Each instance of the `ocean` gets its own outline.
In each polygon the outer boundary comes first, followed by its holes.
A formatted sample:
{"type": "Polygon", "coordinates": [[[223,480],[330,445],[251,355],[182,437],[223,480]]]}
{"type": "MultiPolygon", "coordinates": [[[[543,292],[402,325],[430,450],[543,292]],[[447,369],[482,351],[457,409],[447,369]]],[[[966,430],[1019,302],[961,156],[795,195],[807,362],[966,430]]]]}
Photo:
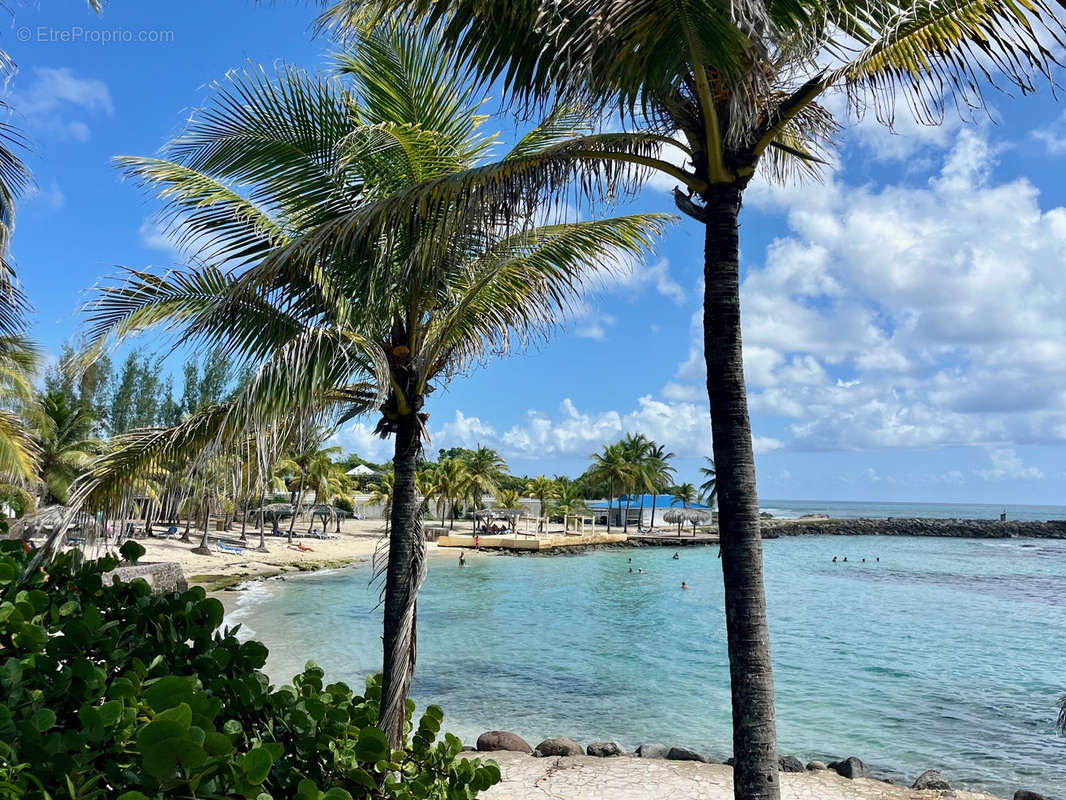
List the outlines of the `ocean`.
{"type": "Polygon", "coordinates": [[[882,502],[783,500],[766,499],[759,502],[761,511],[770,513],[777,518],[797,518],[807,514],[826,514],[830,517],[848,519],[864,518],[879,519],[890,518],[997,519],[1005,512],[1010,521],[1033,521],[1066,520],[1066,506],[994,504],[966,504],[882,502]]]}
{"type": "MultiPolygon", "coordinates": [[[[779,752],[826,761],[856,754],[880,775],[909,782],[927,768],[940,769],[957,788],[982,789],[1006,798],[1022,787],[1055,796],[1066,789],[1066,743],[1054,730],[1058,700],[1066,690],[1061,644],[1066,640],[1066,541],[986,540],[897,537],[806,537],[765,541],[765,574],[775,669],[779,752]]],[[[730,704],[720,564],[713,547],[683,549],[677,561],[663,548],[613,550],[549,557],[475,556],[461,569],[450,556],[434,558],[419,604],[419,659],[413,696],[420,705],[435,702],[446,710],[445,726],[471,744],[484,730],[507,728],[533,744],[549,736],[570,736],[580,741],[617,740],[629,748],[652,741],[689,746],[723,759],[731,753],[730,704]],[[629,560],[646,574],[628,574],[629,560]]],[[[253,585],[227,623],[241,623],[272,650],[267,668],[274,682],[286,682],[310,659],[325,667],[328,678],[361,686],[364,675],[380,670],[380,608],[368,565],[253,585]]],[[[781,511],[802,509],[781,502],[781,511]]]]}

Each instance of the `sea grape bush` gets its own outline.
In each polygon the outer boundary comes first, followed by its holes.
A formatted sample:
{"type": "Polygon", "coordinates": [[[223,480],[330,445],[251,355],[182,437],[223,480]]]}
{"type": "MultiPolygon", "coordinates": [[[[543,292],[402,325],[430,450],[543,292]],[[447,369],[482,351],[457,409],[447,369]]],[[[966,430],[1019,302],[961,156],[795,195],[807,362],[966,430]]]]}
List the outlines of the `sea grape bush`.
{"type": "MultiPolygon", "coordinates": [[[[260,642],[238,640],[235,629],[221,629],[223,606],[198,587],[179,593],[153,596],[144,580],[106,585],[102,575],[116,566],[115,559],[104,558],[78,566],[65,554],[33,576],[22,577],[28,557],[18,542],[0,542],[0,798],[156,800],[163,798],[298,800],[469,800],[501,779],[496,763],[458,758],[462,743],[449,733],[438,742],[443,712],[429,705],[416,727],[410,700],[404,747],[391,751],[381,730],[375,727],[380,696],[380,676],[368,678],[362,697],[342,683],[324,684],[323,671],[311,662],[287,687],[273,688],[262,670],[268,651],[260,642]]],[[[123,557],[135,561],[144,549],[132,541],[123,547],[123,557]]]]}

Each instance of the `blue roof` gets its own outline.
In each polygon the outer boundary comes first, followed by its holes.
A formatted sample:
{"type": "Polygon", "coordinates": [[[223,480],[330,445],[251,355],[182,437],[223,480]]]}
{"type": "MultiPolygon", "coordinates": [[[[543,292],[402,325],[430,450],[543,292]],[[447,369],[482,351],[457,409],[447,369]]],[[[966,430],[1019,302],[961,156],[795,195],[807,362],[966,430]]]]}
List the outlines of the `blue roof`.
{"type": "MultiPolygon", "coordinates": [[[[676,507],[682,507],[682,502],[671,495],[662,495],[654,496],[650,494],[644,495],[624,496],[614,501],[613,506],[617,508],[619,501],[624,508],[627,498],[630,498],[630,507],[639,507],[643,496],[645,508],[650,508],[654,497],[657,509],[676,507]]],[[[609,504],[605,501],[587,503],[589,509],[607,509],[609,504]]],[[[710,509],[713,507],[696,502],[686,504],[687,508],[710,509]]]]}

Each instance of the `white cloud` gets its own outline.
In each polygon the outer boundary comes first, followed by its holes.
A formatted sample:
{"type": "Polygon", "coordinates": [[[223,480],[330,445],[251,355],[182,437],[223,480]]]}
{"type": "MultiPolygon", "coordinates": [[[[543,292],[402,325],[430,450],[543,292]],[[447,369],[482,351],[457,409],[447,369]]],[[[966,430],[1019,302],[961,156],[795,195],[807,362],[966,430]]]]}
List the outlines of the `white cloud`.
{"type": "Polygon", "coordinates": [[[373,462],[380,463],[391,459],[393,452],[393,439],[382,439],[374,433],[374,425],[359,421],[354,421],[342,427],[334,436],[330,444],[340,446],[348,452],[354,452],[362,458],[373,462]]]}
{"type": "Polygon", "coordinates": [[[54,210],[61,208],[65,205],[65,196],[58,183],[52,180],[47,187],[39,187],[32,193],[32,199],[43,204],[48,208],[54,210]]]}
{"type": "MultiPolygon", "coordinates": [[[[440,447],[486,445],[496,448],[507,458],[537,459],[576,455],[585,456],[629,433],[642,433],[682,457],[705,455],[711,448],[710,426],[705,397],[702,403],[657,398],[647,395],[637,398],[636,407],[624,412],[612,409],[592,412],[580,410],[570,398],[563,399],[555,415],[536,410],[527,411],[524,421],[501,432],[483,420],[457,411],[454,420],[444,424],[433,436],[440,447]]],[[[769,452],[784,446],[779,440],[765,436],[754,436],[755,453],[769,452]]]]}
{"type": "Polygon", "coordinates": [[[599,340],[605,339],[607,328],[615,323],[616,319],[613,315],[603,312],[589,311],[579,322],[575,328],[574,332],[578,337],[599,340]]]}
{"type": "MultiPolygon", "coordinates": [[[[812,450],[968,445],[1066,444],[1066,320],[1060,311],[1066,290],[1066,208],[1041,209],[1038,189],[1024,177],[993,183],[996,150],[981,131],[966,129],[957,134],[938,171],[924,185],[850,186],[835,172],[823,186],[778,188],[755,184],[749,192],[748,204],[785,212],[791,233],[768,246],[764,265],[750,268],[742,287],[745,364],[752,413],[792,419],[787,447],[812,450]]],[[[704,381],[701,335],[693,317],[691,353],[678,369],[679,384],[698,386],[704,381]]],[[[669,395],[681,398],[686,391],[671,384],[669,395]]]]}
{"type": "Polygon", "coordinates": [[[685,302],[687,295],[682,286],[671,277],[668,260],[662,259],[651,265],[645,263],[633,264],[626,273],[622,275],[616,285],[633,290],[651,286],[661,295],[679,305],[685,302]]]}
{"type": "Polygon", "coordinates": [[[1058,155],[1066,154],[1066,110],[1048,125],[1030,132],[1032,137],[1043,144],[1049,154],[1058,155]]]}
{"type": "Polygon", "coordinates": [[[84,120],[68,118],[74,112],[91,115],[98,113],[112,114],[114,107],[108,86],[102,80],[77,76],[70,68],[35,67],[32,71],[30,80],[24,89],[17,86],[8,98],[8,102],[16,114],[25,119],[31,127],[59,138],[86,141],[90,135],[90,129],[84,120]]]}
{"type": "Polygon", "coordinates": [[[989,457],[992,462],[992,467],[988,469],[975,469],[974,474],[983,479],[991,481],[1009,478],[1013,479],[1038,480],[1043,478],[1044,474],[1039,468],[1032,466],[1026,466],[1013,448],[994,448],[989,450],[989,457]]]}

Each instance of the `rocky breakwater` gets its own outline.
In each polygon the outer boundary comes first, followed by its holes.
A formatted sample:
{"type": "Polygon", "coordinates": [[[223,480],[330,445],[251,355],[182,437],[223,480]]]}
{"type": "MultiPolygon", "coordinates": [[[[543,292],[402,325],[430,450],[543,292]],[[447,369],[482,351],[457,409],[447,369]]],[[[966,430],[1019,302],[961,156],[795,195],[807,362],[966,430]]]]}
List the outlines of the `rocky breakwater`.
{"type": "Polygon", "coordinates": [[[884,535],[999,539],[1014,538],[1066,539],[1066,520],[1039,521],[1008,521],[977,519],[900,518],[876,519],[850,519],[802,518],[795,520],[761,520],[764,538],[810,535],[884,535]]]}

